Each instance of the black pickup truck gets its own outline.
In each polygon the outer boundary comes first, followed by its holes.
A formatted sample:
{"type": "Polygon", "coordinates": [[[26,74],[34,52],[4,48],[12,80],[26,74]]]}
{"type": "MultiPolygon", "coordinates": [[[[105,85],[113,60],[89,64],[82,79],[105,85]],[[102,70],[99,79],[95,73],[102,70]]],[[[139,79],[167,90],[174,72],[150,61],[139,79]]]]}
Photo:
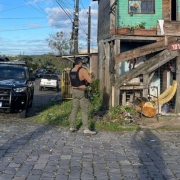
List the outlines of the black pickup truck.
{"type": "Polygon", "coordinates": [[[32,107],[34,93],[35,77],[31,77],[30,74],[30,70],[26,63],[22,61],[9,61],[7,62],[0,62],[0,111],[7,112],[17,112],[19,117],[21,118],[25,118],[26,117],[26,113],[28,108],[32,107]]]}

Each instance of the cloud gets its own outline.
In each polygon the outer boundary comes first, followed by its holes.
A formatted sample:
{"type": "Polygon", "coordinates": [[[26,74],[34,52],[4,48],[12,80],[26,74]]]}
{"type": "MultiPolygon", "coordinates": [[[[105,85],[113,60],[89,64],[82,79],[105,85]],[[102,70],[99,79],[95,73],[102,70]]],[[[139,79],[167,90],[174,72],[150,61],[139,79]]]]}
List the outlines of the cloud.
{"type": "MultiPolygon", "coordinates": [[[[48,8],[44,9],[47,14],[48,25],[52,28],[45,32],[48,34],[42,36],[40,33],[40,30],[35,31],[39,33],[39,36],[33,36],[34,30],[33,33],[27,33],[30,31],[24,31],[24,34],[18,34],[12,38],[13,37],[3,36],[7,38],[3,38],[1,33],[0,37],[1,41],[0,51],[3,55],[3,53],[12,54],[18,54],[23,53],[28,55],[35,54],[42,54],[50,52],[53,50],[49,48],[47,43],[45,39],[49,37],[48,36],[52,31],[52,34],[62,31],[64,33],[64,37],[67,39],[71,38],[70,37],[70,33],[72,32],[72,22],[74,18],[74,9],[64,9],[64,10],[58,6],[59,7],[55,7],[49,8],[52,6],[48,4],[48,8]],[[27,37],[31,35],[31,38],[27,37]]],[[[82,49],[87,49],[87,45],[88,21],[88,8],[86,9],[80,9],[79,16],[79,47],[82,49]]],[[[97,2],[92,2],[90,3],[91,9],[91,48],[97,48],[97,23],[98,9],[97,11],[98,6],[97,2]]],[[[40,4],[42,2],[41,7],[45,7],[48,3],[52,3],[52,0],[29,0],[29,3],[34,3],[34,7],[36,3],[40,4]]],[[[45,26],[37,23],[29,23],[28,25],[27,21],[25,25],[24,24],[24,29],[33,28],[39,28],[45,26]]],[[[19,29],[21,29],[16,24],[13,28],[14,30],[19,29]]],[[[4,28],[5,27],[0,27],[0,28],[4,28]]]]}
{"type": "Polygon", "coordinates": [[[1,41],[1,42],[3,45],[4,46],[0,46],[0,51],[2,55],[3,53],[10,54],[22,54],[31,55],[33,51],[33,54],[42,54],[50,52],[52,52],[52,51],[48,46],[45,40],[43,39],[33,39],[27,40],[19,39],[19,37],[16,37],[18,38],[11,40],[13,39],[4,38],[0,37],[1,41]],[[42,47],[44,48],[39,48],[42,47]]]}
{"type": "MultiPolygon", "coordinates": [[[[47,15],[48,13],[49,25],[51,26],[59,29],[59,31],[61,31],[65,32],[69,34],[72,32],[72,22],[74,18],[73,11],[75,10],[69,9],[63,9],[59,7],[55,8],[47,8],[46,11],[47,15]]],[[[79,44],[83,44],[83,47],[81,48],[86,48],[87,44],[88,25],[88,14],[89,8],[85,9],[81,9],[79,12],[79,44]]],[[[91,5],[91,42],[92,40],[94,44],[97,45],[96,41],[97,37],[97,24],[98,10],[98,6],[97,2],[91,2],[90,7],[91,5]]]]}
{"type": "Polygon", "coordinates": [[[24,27],[33,28],[40,28],[42,26],[40,25],[35,23],[32,23],[24,25],[24,27]]]}

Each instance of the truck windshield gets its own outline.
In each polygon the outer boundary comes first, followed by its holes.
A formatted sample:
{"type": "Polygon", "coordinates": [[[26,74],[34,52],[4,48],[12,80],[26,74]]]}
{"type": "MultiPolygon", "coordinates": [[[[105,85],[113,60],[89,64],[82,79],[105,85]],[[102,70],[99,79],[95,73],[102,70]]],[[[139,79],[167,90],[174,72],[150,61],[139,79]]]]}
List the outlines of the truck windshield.
{"type": "Polygon", "coordinates": [[[5,67],[0,67],[0,78],[3,79],[1,78],[8,79],[24,79],[25,77],[25,71],[22,69],[15,68],[5,67]]]}

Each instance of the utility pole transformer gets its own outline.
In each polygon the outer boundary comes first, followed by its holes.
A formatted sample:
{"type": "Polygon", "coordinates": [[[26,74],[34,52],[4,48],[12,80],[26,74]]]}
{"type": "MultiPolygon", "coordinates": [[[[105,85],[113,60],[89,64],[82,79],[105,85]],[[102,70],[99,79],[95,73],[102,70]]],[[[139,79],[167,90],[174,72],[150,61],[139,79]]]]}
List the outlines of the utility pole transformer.
{"type": "Polygon", "coordinates": [[[75,14],[73,15],[75,15],[74,20],[74,54],[77,55],[78,53],[78,37],[79,23],[79,0],[76,0],[75,14]]]}
{"type": "Polygon", "coordinates": [[[89,6],[88,20],[88,53],[90,53],[90,46],[91,32],[91,6],[89,6]]]}

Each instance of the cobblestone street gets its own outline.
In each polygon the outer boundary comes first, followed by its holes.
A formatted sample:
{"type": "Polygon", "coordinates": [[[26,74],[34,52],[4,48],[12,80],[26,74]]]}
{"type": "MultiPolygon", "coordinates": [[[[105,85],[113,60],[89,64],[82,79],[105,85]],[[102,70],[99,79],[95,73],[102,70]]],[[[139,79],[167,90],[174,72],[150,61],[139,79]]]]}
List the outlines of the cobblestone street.
{"type": "Polygon", "coordinates": [[[180,179],[180,132],[151,131],[147,130],[128,133],[110,133],[102,131],[94,136],[85,136],[79,132],[73,134],[69,133],[67,129],[35,124],[24,121],[4,121],[0,120],[0,180],[31,180],[29,179],[36,180],[92,180],[96,179],[99,180],[137,180],[135,179],[146,180],[180,179]]]}

